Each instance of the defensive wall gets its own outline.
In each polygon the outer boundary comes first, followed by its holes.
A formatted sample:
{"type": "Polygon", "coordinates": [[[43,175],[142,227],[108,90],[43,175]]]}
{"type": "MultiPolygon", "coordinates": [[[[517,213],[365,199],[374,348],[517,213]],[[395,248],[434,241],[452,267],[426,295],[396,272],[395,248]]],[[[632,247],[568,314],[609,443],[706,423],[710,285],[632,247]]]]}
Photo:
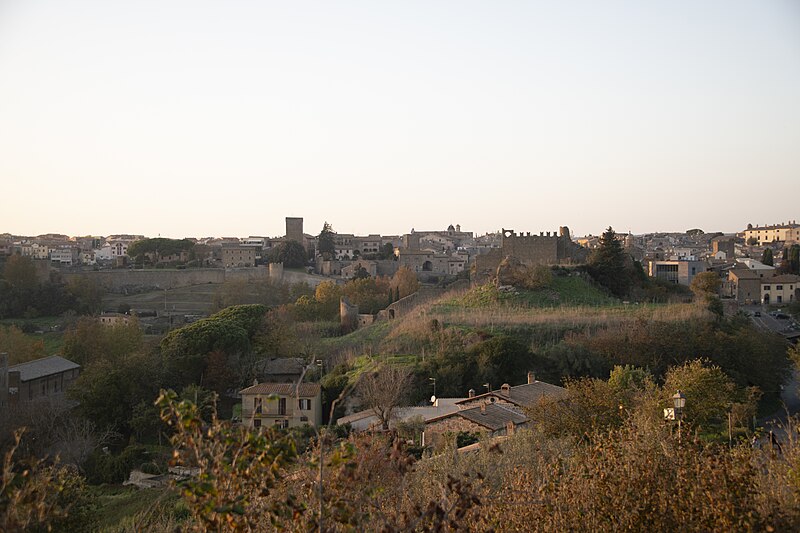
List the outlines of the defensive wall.
{"type": "Polygon", "coordinates": [[[587,250],[572,241],[568,227],[562,225],[557,232],[541,232],[537,235],[529,233],[517,233],[513,230],[507,229],[502,229],[501,247],[484,254],[475,257],[476,277],[479,279],[486,276],[492,276],[503,259],[510,256],[529,266],[540,265],[561,265],[580,264],[585,262],[587,257],[587,250]]]}
{"type": "Polygon", "coordinates": [[[221,284],[227,281],[237,280],[249,282],[261,281],[269,279],[291,283],[307,283],[313,287],[329,278],[298,272],[285,270],[280,263],[252,268],[208,269],[184,269],[180,270],[152,269],[139,270],[129,269],[73,272],[64,272],[62,275],[65,281],[77,277],[85,277],[108,292],[124,292],[133,287],[164,290],[204,284],[221,284]]]}

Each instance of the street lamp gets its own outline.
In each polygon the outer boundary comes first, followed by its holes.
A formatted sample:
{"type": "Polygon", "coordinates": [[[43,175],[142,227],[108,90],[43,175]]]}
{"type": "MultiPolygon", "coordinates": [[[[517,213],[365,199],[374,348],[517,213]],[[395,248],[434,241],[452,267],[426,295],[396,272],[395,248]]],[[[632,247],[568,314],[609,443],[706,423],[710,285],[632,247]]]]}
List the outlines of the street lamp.
{"type": "Polygon", "coordinates": [[[686,398],[682,391],[678,390],[672,397],[673,402],[674,406],[674,411],[675,417],[678,422],[678,439],[680,443],[681,437],[681,431],[682,413],[686,403],[686,398]]]}

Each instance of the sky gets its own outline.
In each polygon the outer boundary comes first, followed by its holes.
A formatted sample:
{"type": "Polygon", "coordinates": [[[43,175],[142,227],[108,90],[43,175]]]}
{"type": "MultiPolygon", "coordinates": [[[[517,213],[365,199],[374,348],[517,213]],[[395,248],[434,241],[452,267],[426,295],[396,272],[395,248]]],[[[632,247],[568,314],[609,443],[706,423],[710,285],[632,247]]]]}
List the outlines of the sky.
{"type": "Polygon", "coordinates": [[[283,235],[285,216],[304,216],[306,233],[317,234],[326,220],[339,232],[395,234],[445,228],[452,223],[479,234],[504,228],[537,232],[568,225],[574,235],[597,234],[610,225],[620,232],[683,231],[690,228],[728,232],[798,218],[800,183],[800,3],[795,0],[495,2],[451,1],[228,1],[0,0],[0,233],[94,235],[129,233],[175,237],[283,235]]]}

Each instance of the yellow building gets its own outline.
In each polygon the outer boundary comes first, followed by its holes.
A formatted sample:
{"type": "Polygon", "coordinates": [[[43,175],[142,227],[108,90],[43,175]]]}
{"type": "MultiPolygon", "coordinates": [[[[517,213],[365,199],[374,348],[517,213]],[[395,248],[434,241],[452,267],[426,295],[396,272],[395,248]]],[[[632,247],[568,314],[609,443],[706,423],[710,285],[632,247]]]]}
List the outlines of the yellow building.
{"type": "Polygon", "coordinates": [[[797,295],[800,290],[800,276],[788,274],[761,280],[761,302],[764,304],[776,304],[792,303],[797,299],[797,295]]]}
{"type": "Polygon", "coordinates": [[[789,222],[791,223],[766,226],[761,226],[753,227],[750,223],[744,233],[745,242],[749,242],[751,239],[755,239],[759,245],[768,244],[775,242],[800,242],[800,225],[794,221],[789,222]]]}
{"type": "Polygon", "coordinates": [[[282,428],[301,426],[306,424],[318,427],[322,422],[321,389],[318,383],[258,383],[240,391],[242,399],[242,423],[247,426],[256,428],[276,425],[282,428]]]}

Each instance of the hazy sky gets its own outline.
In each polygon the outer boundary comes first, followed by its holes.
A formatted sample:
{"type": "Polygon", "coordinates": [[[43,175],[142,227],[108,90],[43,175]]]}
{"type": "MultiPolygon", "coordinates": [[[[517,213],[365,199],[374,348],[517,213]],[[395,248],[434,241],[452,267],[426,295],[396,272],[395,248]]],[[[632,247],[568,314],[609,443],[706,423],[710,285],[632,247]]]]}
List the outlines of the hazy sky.
{"type": "Polygon", "coordinates": [[[611,224],[619,231],[687,230],[736,231],[751,223],[782,222],[800,216],[800,8],[798,0],[473,2],[465,1],[154,1],[0,0],[0,233],[35,234],[50,232],[77,234],[145,233],[152,236],[283,235],[285,216],[304,216],[306,233],[318,233],[326,219],[340,232],[395,234],[461,223],[462,229],[482,233],[503,227],[536,232],[569,225],[574,234],[598,233],[611,224]]]}

